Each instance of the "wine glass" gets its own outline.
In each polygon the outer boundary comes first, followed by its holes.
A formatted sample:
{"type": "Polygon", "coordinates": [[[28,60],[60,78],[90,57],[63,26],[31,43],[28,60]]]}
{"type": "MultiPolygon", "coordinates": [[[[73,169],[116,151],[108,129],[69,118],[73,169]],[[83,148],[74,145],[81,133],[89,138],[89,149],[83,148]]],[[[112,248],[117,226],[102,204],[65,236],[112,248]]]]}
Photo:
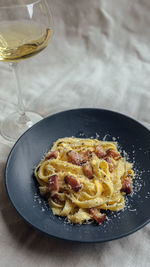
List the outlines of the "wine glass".
{"type": "Polygon", "coordinates": [[[2,122],[1,129],[1,133],[3,137],[10,141],[16,141],[23,132],[29,128],[35,123],[39,121],[42,117],[38,113],[30,112],[26,111],[23,102],[21,90],[21,80],[19,74],[18,66],[18,62],[33,56],[41,52],[45,48],[46,48],[51,38],[52,34],[53,25],[52,20],[52,16],[47,3],[46,0],[6,0],[0,2],[0,61],[5,62],[9,62],[14,74],[16,81],[16,86],[18,94],[18,111],[11,114],[2,122]]]}

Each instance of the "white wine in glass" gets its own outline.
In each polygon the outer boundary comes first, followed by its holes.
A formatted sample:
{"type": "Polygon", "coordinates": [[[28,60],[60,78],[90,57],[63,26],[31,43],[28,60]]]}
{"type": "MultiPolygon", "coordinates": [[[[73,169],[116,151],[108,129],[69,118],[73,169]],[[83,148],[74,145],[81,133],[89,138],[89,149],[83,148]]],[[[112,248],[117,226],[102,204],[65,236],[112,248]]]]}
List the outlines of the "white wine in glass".
{"type": "Polygon", "coordinates": [[[16,141],[21,134],[35,123],[39,121],[42,117],[37,113],[25,111],[25,108],[23,102],[21,90],[21,81],[19,75],[18,66],[18,62],[25,59],[29,58],[41,52],[45,48],[46,48],[51,38],[53,25],[52,21],[52,17],[46,1],[46,0],[31,1],[29,0],[14,0],[10,1],[4,1],[5,5],[0,2],[0,61],[5,62],[9,62],[11,66],[15,76],[16,82],[16,86],[18,93],[18,112],[15,112],[7,117],[2,123],[1,128],[1,133],[3,137],[10,141],[16,141]]]}
{"type": "Polygon", "coordinates": [[[48,27],[47,30],[44,26],[34,22],[34,21],[23,20],[18,23],[18,21],[14,21],[10,24],[9,22],[4,22],[0,23],[0,61],[8,62],[12,62],[22,60],[35,55],[41,51],[47,46],[51,35],[51,31],[48,27]]]}

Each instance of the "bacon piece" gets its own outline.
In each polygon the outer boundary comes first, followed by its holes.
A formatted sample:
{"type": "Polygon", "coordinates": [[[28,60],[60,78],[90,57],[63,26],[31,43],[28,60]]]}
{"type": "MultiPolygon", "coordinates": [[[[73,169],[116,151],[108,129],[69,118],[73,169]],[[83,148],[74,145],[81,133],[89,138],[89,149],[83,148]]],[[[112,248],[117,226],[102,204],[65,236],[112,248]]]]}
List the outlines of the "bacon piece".
{"type": "Polygon", "coordinates": [[[92,152],[90,151],[83,151],[85,152],[81,152],[80,155],[82,159],[82,163],[86,163],[92,156],[92,152]]]}
{"type": "Polygon", "coordinates": [[[79,184],[75,177],[70,175],[66,175],[68,176],[65,176],[64,180],[66,184],[69,184],[74,191],[77,192],[81,189],[81,184],[79,184]]]}
{"type": "Polygon", "coordinates": [[[99,145],[97,146],[96,146],[95,150],[95,154],[96,154],[98,158],[104,158],[106,156],[106,152],[104,148],[100,145],[99,145]]]}
{"type": "Polygon", "coordinates": [[[106,153],[107,153],[107,156],[113,157],[115,160],[115,158],[119,159],[121,156],[119,152],[114,150],[115,149],[108,149],[106,153]]]}
{"type": "Polygon", "coordinates": [[[112,172],[114,168],[114,164],[112,162],[110,157],[108,157],[104,159],[107,161],[107,162],[109,166],[109,171],[112,172]]]}
{"type": "Polygon", "coordinates": [[[125,194],[130,194],[132,191],[132,182],[130,178],[126,178],[122,180],[122,187],[120,191],[123,192],[127,193],[125,194]]]}
{"type": "Polygon", "coordinates": [[[67,155],[68,157],[70,162],[76,165],[80,165],[81,163],[81,159],[79,153],[73,151],[69,151],[68,153],[67,151],[67,155]]]}
{"type": "Polygon", "coordinates": [[[60,200],[58,194],[55,194],[51,197],[52,199],[55,203],[60,205],[64,205],[64,201],[60,200]]]}
{"type": "Polygon", "coordinates": [[[48,180],[49,190],[51,193],[54,192],[58,192],[59,188],[58,177],[57,175],[53,175],[49,177],[48,180]]]}
{"type": "Polygon", "coordinates": [[[84,175],[91,179],[93,178],[93,170],[92,166],[88,163],[87,163],[83,165],[83,171],[84,175]]]}
{"type": "Polygon", "coordinates": [[[55,151],[51,151],[46,154],[45,158],[48,159],[55,158],[56,159],[58,157],[59,153],[57,150],[55,151]]]}
{"type": "Polygon", "coordinates": [[[94,220],[99,224],[104,222],[106,218],[106,214],[101,214],[103,213],[99,212],[97,208],[90,208],[90,213],[94,220]]]}
{"type": "Polygon", "coordinates": [[[92,153],[91,151],[87,151],[79,153],[78,152],[70,151],[68,152],[67,153],[68,157],[70,162],[76,165],[81,165],[85,163],[92,157],[92,153]]]}

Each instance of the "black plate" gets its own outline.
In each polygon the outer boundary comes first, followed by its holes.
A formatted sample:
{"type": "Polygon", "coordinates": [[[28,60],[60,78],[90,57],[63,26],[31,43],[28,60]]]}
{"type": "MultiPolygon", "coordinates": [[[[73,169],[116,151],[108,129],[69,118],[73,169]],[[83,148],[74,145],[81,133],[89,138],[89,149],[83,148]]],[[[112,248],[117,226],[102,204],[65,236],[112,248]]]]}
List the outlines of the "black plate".
{"type": "Polygon", "coordinates": [[[14,146],[10,154],[6,165],[5,178],[6,188],[10,199],[13,205],[21,216],[32,226],[49,235],[68,240],[84,242],[103,242],[119,238],[131,234],[145,225],[150,221],[150,156],[150,131],[134,120],[118,113],[99,109],[78,109],[63,112],[47,117],[35,125],[24,134],[17,142],[14,146]],[[64,219],[53,215],[45,202],[39,195],[36,182],[33,178],[33,170],[44,154],[51,146],[55,140],[61,137],[71,137],[69,136],[84,137],[99,137],[101,139],[105,138],[109,141],[115,138],[119,142],[121,149],[127,152],[129,160],[135,162],[134,167],[136,171],[136,176],[134,182],[134,187],[135,193],[127,198],[127,204],[125,210],[117,213],[108,213],[108,219],[103,225],[97,226],[96,224],[82,225],[75,225],[67,224],[64,219]]]}

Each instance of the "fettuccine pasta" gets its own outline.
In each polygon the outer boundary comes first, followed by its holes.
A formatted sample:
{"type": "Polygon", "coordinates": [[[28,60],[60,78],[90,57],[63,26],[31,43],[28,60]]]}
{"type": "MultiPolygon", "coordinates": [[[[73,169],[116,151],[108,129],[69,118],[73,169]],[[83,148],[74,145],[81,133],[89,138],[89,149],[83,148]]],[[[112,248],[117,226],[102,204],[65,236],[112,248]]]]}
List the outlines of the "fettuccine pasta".
{"type": "Polygon", "coordinates": [[[67,217],[70,222],[82,224],[93,220],[97,222],[98,224],[103,222],[106,218],[105,210],[116,211],[123,210],[125,203],[125,194],[130,194],[132,191],[132,180],[134,176],[131,163],[127,162],[125,158],[123,158],[117,149],[117,144],[113,142],[100,141],[96,139],[66,138],[56,140],[51,149],[40,162],[35,169],[34,173],[39,185],[40,194],[48,198],[49,205],[55,215],[67,217]]]}

